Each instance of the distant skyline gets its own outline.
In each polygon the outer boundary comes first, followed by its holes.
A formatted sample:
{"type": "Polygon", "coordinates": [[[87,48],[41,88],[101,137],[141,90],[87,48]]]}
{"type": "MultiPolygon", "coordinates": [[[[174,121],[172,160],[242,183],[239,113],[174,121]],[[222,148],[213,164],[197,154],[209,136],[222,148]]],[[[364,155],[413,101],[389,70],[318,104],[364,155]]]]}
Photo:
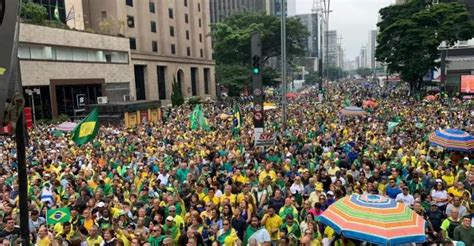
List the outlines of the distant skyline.
{"type": "MultiPolygon", "coordinates": [[[[368,44],[369,32],[371,30],[375,30],[378,19],[378,13],[380,9],[389,5],[395,2],[395,0],[331,0],[331,5],[330,7],[333,12],[330,14],[329,25],[329,30],[337,30],[339,36],[342,35],[342,45],[345,52],[345,60],[353,60],[359,55],[361,47],[368,44]]],[[[296,0],[296,14],[307,14],[311,12],[313,0],[296,0]]]]}

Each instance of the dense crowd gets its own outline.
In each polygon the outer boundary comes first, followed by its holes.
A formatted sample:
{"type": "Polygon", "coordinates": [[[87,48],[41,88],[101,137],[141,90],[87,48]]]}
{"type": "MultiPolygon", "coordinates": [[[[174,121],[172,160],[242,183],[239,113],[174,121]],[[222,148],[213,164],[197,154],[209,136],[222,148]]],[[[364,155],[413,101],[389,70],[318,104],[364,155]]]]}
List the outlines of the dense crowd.
{"type": "MultiPolygon", "coordinates": [[[[29,226],[32,242],[38,245],[262,245],[355,245],[363,243],[337,235],[333,229],[319,222],[318,216],[338,199],[351,194],[381,194],[404,203],[426,219],[427,244],[464,242],[466,246],[474,243],[473,215],[474,159],[472,154],[448,151],[429,145],[427,134],[441,128],[460,128],[472,133],[474,120],[472,104],[455,99],[440,97],[432,102],[411,97],[400,87],[365,87],[362,82],[348,81],[325,85],[325,101],[319,104],[314,89],[302,90],[298,98],[290,101],[288,123],[283,131],[280,110],[266,111],[266,128],[278,134],[275,146],[254,148],[252,113],[247,105],[241,105],[243,118],[240,134],[233,132],[232,103],[215,103],[202,105],[211,130],[191,130],[189,119],[192,107],[184,106],[163,111],[163,122],[158,124],[143,124],[131,129],[109,125],[102,126],[95,140],[81,147],[75,145],[68,134],[57,134],[53,126],[37,126],[29,132],[29,143],[27,148],[29,212],[29,226]],[[369,97],[378,103],[368,110],[368,115],[360,117],[344,117],[339,112],[345,101],[358,106],[369,97]],[[56,208],[69,208],[71,220],[63,223],[47,224],[47,211],[56,208]],[[387,123],[396,116],[401,122],[391,133],[387,133],[387,123]]],[[[4,245],[16,244],[19,236],[18,184],[15,139],[1,138],[0,155],[0,200],[0,237],[4,245]]]]}

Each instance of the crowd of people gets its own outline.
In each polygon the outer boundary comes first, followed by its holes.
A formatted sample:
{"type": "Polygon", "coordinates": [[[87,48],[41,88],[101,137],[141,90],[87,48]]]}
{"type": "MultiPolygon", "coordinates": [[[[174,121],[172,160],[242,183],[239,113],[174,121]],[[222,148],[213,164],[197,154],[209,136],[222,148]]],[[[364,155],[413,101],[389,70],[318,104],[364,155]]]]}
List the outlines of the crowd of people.
{"type": "MultiPolygon", "coordinates": [[[[462,242],[466,245],[474,245],[473,214],[474,158],[472,154],[449,151],[429,145],[427,134],[441,128],[453,127],[472,132],[474,120],[472,103],[444,97],[431,101],[408,97],[402,87],[366,87],[359,81],[344,81],[325,85],[324,101],[319,104],[316,90],[309,88],[299,93],[299,97],[290,101],[287,126],[282,126],[280,109],[266,111],[266,130],[279,134],[274,146],[254,147],[252,112],[246,104],[241,105],[243,118],[240,131],[234,132],[232,116],[221,118],[222,113],[231,115],[233,103],[209,103],[202,106],[211,130],[191,130],[189,118],[193,107],[188,105],[163,111],[163,122],[158,124],[147,123],[128,129],[123,126],[102,125],[94,141],[80,147],[74,144],[68,134],[57,134],[53,126],[37,126],[28,132],[27,162],[28,166],[29,227],[32,243],[39,245],[152,245],[358,245],[364,242],[346,239],[317,220],[321,213],[340,198],[353,194],[381,194],[404,203],[426,219],[427,244],[462,242]],[[342,116],[340,110],[345,102],[358,106],[369,97],[378,103],[368,110],[367,116],[354,117],[342,116]],[[68,207],[71,219],[62,223],[48,224],[47,210],[68,207]],[[391,132],[387,132],[387,122],[397,116],[401,123],[391,132]]],[[[18,177],[14,138],[2,137],[0,143],[0,200],[0,235],[3,245],[19,244],[18,177]]]]}

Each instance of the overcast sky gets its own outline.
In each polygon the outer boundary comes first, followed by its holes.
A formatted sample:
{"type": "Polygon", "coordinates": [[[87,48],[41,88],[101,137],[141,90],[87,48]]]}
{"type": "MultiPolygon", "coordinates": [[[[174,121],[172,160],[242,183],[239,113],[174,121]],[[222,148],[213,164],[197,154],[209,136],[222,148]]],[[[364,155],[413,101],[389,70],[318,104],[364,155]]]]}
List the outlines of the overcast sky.
{"type": "MultiPolygon", "coordinates": [[[[378,17],[378,10],[396,1],[392,0],[331,0],[331,10],[334,10],[330,15],[329,25],[331,30],[337,30],[338,36],[342,36],[342,42],[345,52],[346,60],[353,60],[360,52],[360,48],[368,43],[369,30],[375,30],[378,17]]],[[[296,0],[296,14],[303,14],[310,13],[311,11],[313,0],[296,0]]]]}

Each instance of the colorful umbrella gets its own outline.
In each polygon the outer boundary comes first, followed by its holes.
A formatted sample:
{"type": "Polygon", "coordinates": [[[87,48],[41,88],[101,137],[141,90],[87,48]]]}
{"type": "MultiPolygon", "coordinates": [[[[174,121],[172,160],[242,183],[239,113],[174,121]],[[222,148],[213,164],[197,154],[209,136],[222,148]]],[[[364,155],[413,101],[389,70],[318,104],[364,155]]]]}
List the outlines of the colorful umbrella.
{"type": "Polygon", "coordinates": [[[366,110],[365,112],[362,108],[354,106],[349,106],[344,108],[340,111],[342,115],[349,116],[361,116],[366,114],[366,110]]]}
{"type": "Polygon", "coordinates": [[[66,132],[70,132],[70,131],[74,130],[74,129],[77,125],[77,123],[73,122],[64,122],[56,126],[57,130],[63,131],[66,132]]]}
{"type": "Polygon", "coordinates": [[[290,99],[294,99],[298,97],[298,94],[293,92],[290,92],[286,94],[286,97],[290,99]]]}
{"type": "Polygon", "coordinates": [[[375,108],[377,106],[377,102],[373,100],[364,100],[363,103],[363,107],[366,108],[375,108]]]}
{"type": "Polygon", "coordinates": [[[425,97],[425,99],[431,101],[436,100],[436,96],[432,95],[429,95],[425,97]]]}
{"type": "Polygon", "coordinates": [[[439,130],[429,135],[429,140],[432,145],[439,146],[445,148],[449,150],[462,151],[467,152],[474,151],[474,137],[468,133],[459,129],[442,129],[444,130],[439,130]]]}
{"type": "Polygon", "coordinates": [[[342,198],[325,210],[320,217],[320,221],[334,229],[339,234],[345,237],[382,245],[391,245],[409,243],[421,243],[425,241],[425,220],[404,204],[383,196],[375,195],[353,195],[342,198]]]}

